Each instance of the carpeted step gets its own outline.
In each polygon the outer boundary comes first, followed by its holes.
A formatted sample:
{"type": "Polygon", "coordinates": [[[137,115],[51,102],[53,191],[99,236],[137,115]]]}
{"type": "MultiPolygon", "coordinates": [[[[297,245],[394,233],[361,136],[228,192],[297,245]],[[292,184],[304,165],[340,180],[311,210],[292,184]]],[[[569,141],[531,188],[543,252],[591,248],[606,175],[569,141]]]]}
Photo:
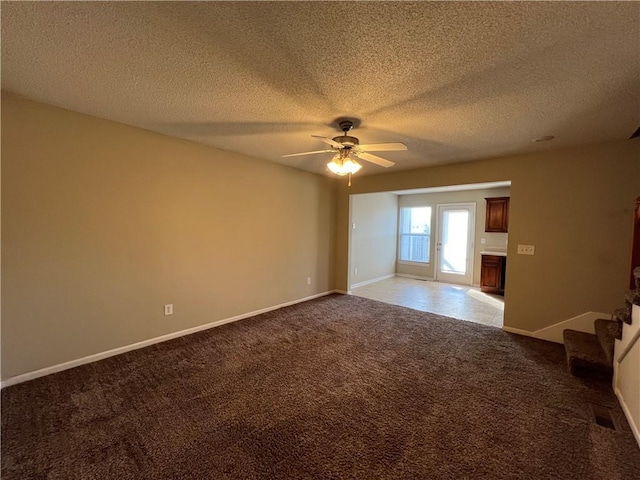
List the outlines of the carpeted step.
{"type": "Polygon", "coordinates": [[[621,333],[621,327],[618,322],[604,319],[598,319],[594,321],[596,336],[605,355],[609,362],[613,362],[615,340],[621,333]]]}
{"type": "Polygon", "coordinates": [[[637,289],[633,289],[626,292],[625,297],[624,296],[625,302],[629,305],[634,305],[632,304],[640,305],[640,293],[637,289]]]}
{"type": "Polygon", "coordinates": [[[629,308],[623,307],[625,308],[619,308],[615,310],[614,311],[612,315],[612,320],[614,321],[618,321],[626,323],[630,325],[631,323],[632,316],[631,315],[631,309],[629,308]]]}
{"type": "Polygon", "coordinates": [[[572,374],[577,376],[609,381],[611,380],[613,372],[612,364],[607,358],[596,335],[567,329],[563,331],[564,342],[569,369],[572,374]]]}
{"type": "Polygon", "coordinates": [[[623,320],[619,318],[618,318],[614,315],[612,315],[612,320],[607,320],[615,323],[617,327],[614,330],[612,326],[612,328],[614,331],[614,338],[620,340],[622,339],[623,327],[623,320]]]}

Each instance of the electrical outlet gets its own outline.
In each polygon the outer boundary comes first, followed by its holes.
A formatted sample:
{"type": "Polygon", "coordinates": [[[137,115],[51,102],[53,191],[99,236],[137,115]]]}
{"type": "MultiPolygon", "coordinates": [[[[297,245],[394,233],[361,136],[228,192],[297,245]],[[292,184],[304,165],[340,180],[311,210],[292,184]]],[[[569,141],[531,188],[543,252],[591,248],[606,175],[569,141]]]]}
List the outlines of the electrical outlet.
{"type": "Polygon", "coordinates": [[[357,275],[358,273],[358,268],[355,268],[354,271],[354,275],[357,275]]]}
{"type": "Polygon", "coordinates": [[[311,277],[307,277],[307,285],[311,285],[311,277]]]}
{"type": "Polygon", "coordinates": [[[481,244],[486,244],[486,240],[485,238],[481,238],[481,240],[480,238],[481,244]]]}
{"type": "Polygon", "coordinates": [[[534,255],[535,251],[535,246],[533,245],[525,245],[519,244],[517,249],[517,253],[521,255],[534,255]]]}
{"type": "Polygon", "coordinates": [[[164,306],[164,314],[165,316],[172,315],[173,313],[173,304],[167,304],[165,305],[164,306]]]}

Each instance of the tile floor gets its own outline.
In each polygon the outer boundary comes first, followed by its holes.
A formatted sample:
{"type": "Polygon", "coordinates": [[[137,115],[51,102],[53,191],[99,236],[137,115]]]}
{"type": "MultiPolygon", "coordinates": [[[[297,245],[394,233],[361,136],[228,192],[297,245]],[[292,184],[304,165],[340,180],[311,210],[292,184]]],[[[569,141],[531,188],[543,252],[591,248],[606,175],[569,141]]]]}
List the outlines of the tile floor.
{"type": "Polygon", "coordinates": [[[478,288],[430,281],[425,281],[402,277],[394,277],[352,289],[352,294],[358,296],[415,309],[439,314],[463,320],[501,328],[503,324],[504,298],[500,296],[482,293],[478,288]]]}

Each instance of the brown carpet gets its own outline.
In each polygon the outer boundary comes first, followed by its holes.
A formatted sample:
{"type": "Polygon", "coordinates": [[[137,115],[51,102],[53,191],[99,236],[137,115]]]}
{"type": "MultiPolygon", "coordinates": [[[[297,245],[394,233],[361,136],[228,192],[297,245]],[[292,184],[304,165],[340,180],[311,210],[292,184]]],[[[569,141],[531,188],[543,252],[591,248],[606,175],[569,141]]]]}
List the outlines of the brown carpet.
{"type": "Polygon", "coordinates": [[[332,295],[4,389],[2,393],[2,479],[450,479],[475,478],[500,479],[640,479],[640,452],[610,386],[588,385],[568,374],[562,345],[507,334],[501,330],[351,296],[332,295]],[[597,426],[592,420],[590,402],[612,407],[619,431],[597,426]]]}

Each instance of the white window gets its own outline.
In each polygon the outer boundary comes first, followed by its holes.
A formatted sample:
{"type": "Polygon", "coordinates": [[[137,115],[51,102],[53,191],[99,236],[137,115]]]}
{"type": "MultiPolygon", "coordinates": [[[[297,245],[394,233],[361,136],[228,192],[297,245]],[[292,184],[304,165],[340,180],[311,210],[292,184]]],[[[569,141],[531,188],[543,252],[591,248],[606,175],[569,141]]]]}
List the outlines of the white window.
{"type": "Polygon", "coordinates": [[[431,215],[431,207],[402,207],[400,210],[400,230],[399,253],[399,261],[429,263],[430,255],[430,237],[431,215]]]}

